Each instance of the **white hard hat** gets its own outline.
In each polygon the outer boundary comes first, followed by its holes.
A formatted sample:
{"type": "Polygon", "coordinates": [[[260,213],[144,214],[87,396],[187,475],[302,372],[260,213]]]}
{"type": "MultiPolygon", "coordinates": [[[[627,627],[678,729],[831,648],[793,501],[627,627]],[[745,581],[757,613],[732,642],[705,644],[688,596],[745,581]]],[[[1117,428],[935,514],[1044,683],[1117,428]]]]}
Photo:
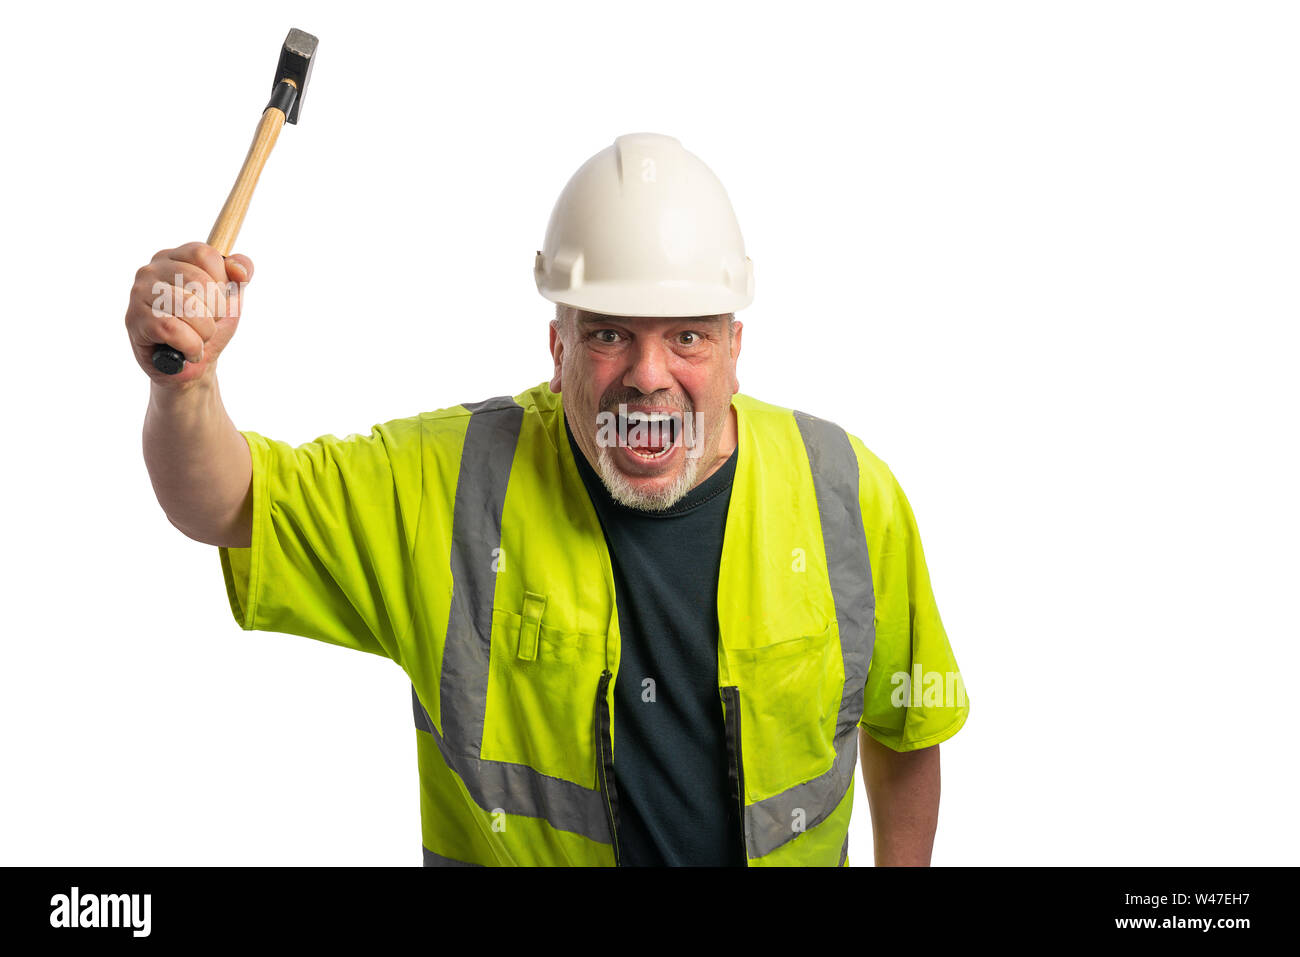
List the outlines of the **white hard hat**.
{"type": "Polygon", "coordinates": [[[748,306],[753,298],[753,271],[730,200],[716,174],[672,137],[651,132],[620,135],[613,145],[592,156],[573,175],[558,198],[548,224],[543,249],[537,252],[534,270],[537,288],[546,299],[590,312],[622,316],[670,317],[728,314],[748,306]]]}

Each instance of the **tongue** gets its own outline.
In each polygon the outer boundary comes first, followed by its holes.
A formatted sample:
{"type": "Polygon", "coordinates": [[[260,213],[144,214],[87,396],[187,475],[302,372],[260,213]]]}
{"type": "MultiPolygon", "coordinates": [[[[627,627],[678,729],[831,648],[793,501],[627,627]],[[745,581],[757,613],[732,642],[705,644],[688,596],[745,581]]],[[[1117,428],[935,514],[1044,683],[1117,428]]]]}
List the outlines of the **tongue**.
{"type": "Polygon", "coordinates": [[[648,436],[633,434],[628,437],[628,447],[640,452],[648,454],[655,454],[666,448],[661,437],[657,443],[652,443],[648,436]]]}

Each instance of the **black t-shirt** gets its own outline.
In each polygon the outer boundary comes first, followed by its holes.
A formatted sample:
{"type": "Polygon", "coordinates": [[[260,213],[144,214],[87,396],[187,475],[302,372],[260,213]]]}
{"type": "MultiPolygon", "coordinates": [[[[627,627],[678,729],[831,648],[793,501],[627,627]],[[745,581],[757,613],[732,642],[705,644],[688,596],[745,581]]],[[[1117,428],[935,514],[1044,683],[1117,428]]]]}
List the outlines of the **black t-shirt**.
{"type": "Polygon", "coordinates": [[[738,452],[669,510],[645,512],[619,504],[610,495],[576,443],[565,422],[575,461],[602,525],[609,548],[616,589],[621,637],[621,659],[614,692],[614,768],[619,810],[619,851],[624,865],[744,865],[737,810],[730,793],[722,711],[717,684],[718,621],[716,600],[723,536],[738,452]]]}

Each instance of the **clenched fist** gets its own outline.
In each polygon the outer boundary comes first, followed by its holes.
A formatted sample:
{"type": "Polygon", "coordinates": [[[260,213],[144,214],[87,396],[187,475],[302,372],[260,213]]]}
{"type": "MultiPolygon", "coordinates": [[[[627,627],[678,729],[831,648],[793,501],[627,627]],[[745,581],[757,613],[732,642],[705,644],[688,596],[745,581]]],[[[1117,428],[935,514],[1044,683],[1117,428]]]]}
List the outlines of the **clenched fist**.
{"type": "Polygon", "coordinates": [[[193,242],[177,248],[159,251],[136,275],[124,321],[137,363],[156,384],[178,387],[206,377],[237,329],[244,284],[251,280],[254,263],[244,255],[236,254],[224,259],[217,250],[205,243],[193,242]],[[158,343],[166,343],[187,358],[184,368],[176,375],[166,375],[153,366],[153,350],[158,343]]]}

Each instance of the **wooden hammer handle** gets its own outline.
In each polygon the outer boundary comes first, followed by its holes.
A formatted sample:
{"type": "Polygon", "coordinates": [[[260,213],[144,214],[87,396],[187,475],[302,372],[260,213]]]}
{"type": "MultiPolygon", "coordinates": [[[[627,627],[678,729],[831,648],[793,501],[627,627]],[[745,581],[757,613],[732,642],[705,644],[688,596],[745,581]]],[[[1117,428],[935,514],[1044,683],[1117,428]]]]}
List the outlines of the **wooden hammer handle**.
{"type": "Polygon", "coordinates": [[[230,254],[248,208],[257,182],[286,119],[285,114],[277,108],[269,108],[264,113],[240,172],[206,241],[225,257],[230,254]]]}
{"type": "MultiPolygon", "coordinates": [[[[213,247],[225,258],[230,254],[250,203],[254,189],[286,119],[285,111],[271,105],[264,111],[243,165],[207,240],[207,244],[213,247]]],[[[177,374],[183,369],[185,360],[181,352],[164,343],[155,345],[152,359],[155,368],[167,375],[177,374]]],[[[297,89],[297,85],[290,79],[281,80],[297,89]]]]}

